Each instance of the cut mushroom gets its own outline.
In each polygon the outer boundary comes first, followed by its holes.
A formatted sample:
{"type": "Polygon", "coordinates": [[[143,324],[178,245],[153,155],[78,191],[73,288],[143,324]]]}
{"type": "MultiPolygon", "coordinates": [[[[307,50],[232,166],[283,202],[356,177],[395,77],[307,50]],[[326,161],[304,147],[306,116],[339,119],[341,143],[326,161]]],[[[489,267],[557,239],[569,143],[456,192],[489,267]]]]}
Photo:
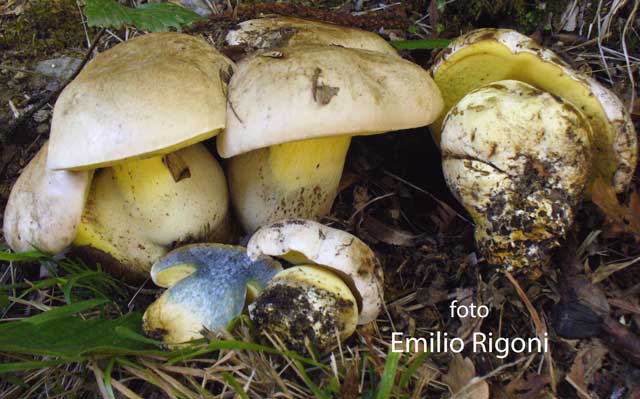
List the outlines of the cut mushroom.
{"type": "Polygon", "coordinates": [[[146,311],[143,318],[145,332],[155,339],[160,339],[170,345],[184,343],[194,339],[203,338],[203,331],[220,332],[227,327],[234,318],[241,314],[247,301],[251,301],[276,273],[282,270],[279,263],[267,257],[252,262],[247,256],[243,247],[230,246],[217,244],[194,244],[175,249],[152,266],[151,273],[156,283],[160,279],[161,285],[169,287],[146,311]]]}
{"type": "MultiPolygon", "coordinates": [[[[631,119],[622,102],[613,93],[591,78],[573,69],[552,52],[543,48],[533,40],[515,31],[499,29],[479,29],[459,37],[441,52],[432,69],[432,74],[444,97],[445,111],[449,110],[469,92],[492,82],[511,79],[522,81],[561,98],[576,107],[585,115],[593,133],[592,144],[594,153],[591,180],[602,177],[618,191],[624,191],[631,180],[637,160],[637,138],[631,119]]],[[[434,124],[437,141],[442,119],[434,124]]]]}
{"type": "Polygon", "coordinates": [[[290,17],[266,17],[242,22],[228,32],[225,39],[225,45],[240,50],[246,54],[250,54],[259,51],[271,51],[286,47],[309,44],[329,46],[338,46],[379,52],[398,57],[396,50],[388,42],[378,35],[367,31],[314,21],[290,17]]]}
{"type": "Polygon", "coordinates": [[[89,250],[94,257],[97,249],[117,261],[109,264],[116,272],[119,265],[127,265],[119,272],[135,277],[144,277],[153,263],[178,243],[198,241],[207,242],[217,242],[226,238],[228,225],[227,215],[228,201],[227,187],[222,169],[215,159],[201,143],[170,154],[121,164],[97,171],[74,243],[81,250],[89,250]]]}
{"type": "Polygon", "coordinates": [[[304,265],[290,268],[276,274],[250,307],[251,316],[263,333],[276,337],[286,344],[288,349],[301,353],[312,352],[311,348],[320,353],[326,353],[353,334],[357,325],[358,309],[356,300],[350,289],[339,276],[321,267],[304,265]]]}
{"type": "Polygon", "coordinates": [[[74,239],[81,217],[91,180],[91,173],[84,171],[80,172],[54,171],[46,168],[46,162],[49,144],[45,142],[39,151],[23,171],[15,183],[11,192],[5,209],[3,229],[6,241],[13,250],[21,252],[37,249],[49,253],[58,253],[64,250],[74,239]]]}
{"type": "Polygon", "coordinates": [[[353,333],[354,323],[366,324],[375,320],[381,309],[383,301],[383,274],[381,265],[372,250],[358,238],[346,232],[323,225],[313,221],[300,219],[285,219],[259,229],[251,238],[247,246],[247,253],[251,259],[257,259],[264,255],[279,257],[298,267],[278,274],[256,301],[250,310],[251,316],[262,331],[276,335],[289,346],[298,350],[306,347],[304,336],[320,351],[328,350],[337,344],[337,339],[345,339],[353,333]],[[353,303],[357,303],[357,313],[353,315],[353,303]],[[349,287],[350,295],[346,292],[345,287],[349,287]]]}
{"type": "Polygon", "coordinates": [[[231,197],[242,225],[248,233],[267,223],[287,217],[317,218],[328,212],[334,200],[351,136],[376,134],[427,125],[438,116],[443,106],[440,93],[426,71],[411,62],[381,53],[333,46],[309,46],[282,48],[277,54],[252,56],[242,62],[231,80],[227,128],[217,139],[218,152],[225,158],[229,158],[228,169],[231,197]]]}
{"type": "Polygon", "coordinates": [[[189,241],[225,241],[228,230],[228,195],[225,177],[216,159],[198,142],[217,134],[226,124],[226,85],[234,69],[233,63],[200,39],[179,33],[152,33],[121,43],[95,57],[65,89],[55,104],[50,143],[29,165],[14,188],[6,212],[4,229],[7,240],[13,250],[20,251],[34,247],[56,254],[72,243],[83,254],[90,254],[92,263],[99,262],[110,270],[131,278],[145,277],[154,261],[178,243],[189,241]],[[85,207],[86,191],[91,187],[85,207]]]}
{"type": "Polygon", "coordinates": [[[444,173],[448,186],[472,216],[476,224],[475,236],[479,248],[489,263],[502,266],[507,269],[540,266],[548,261],[551,249],[557,247],[574,220],[576,207],[581,200],[589,176],[593,151],[590,139],[591,128],[586,117],[571,104],[522,82],[516,81],[500,81],[471,92],[450,110],[444,120],[441,143],[444,173]]]}
{"type": "Polygon", "coordinates": [[[55,105],[52,122],[48,166],[52,169],[93,169],[129,160],[169,153],[214,136],[225,127],[226,107],[225,82],[233,72],[233,63],[200,38],[180,33],[152,33],[126,41],[96,56],[62,92],[55,105]]]}

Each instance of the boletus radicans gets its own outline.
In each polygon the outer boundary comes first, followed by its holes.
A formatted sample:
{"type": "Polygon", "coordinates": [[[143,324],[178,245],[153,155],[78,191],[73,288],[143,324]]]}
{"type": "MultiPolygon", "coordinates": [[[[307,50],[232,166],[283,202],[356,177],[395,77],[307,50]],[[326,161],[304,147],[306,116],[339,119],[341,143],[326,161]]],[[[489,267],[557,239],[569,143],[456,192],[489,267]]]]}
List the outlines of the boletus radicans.
{"type": "Polygon", "coordinates": [[[55,104],[50,139],[26,168],[14,186],[5,211],[4,234],[11,248],[17,251],[38,249],[55,254],[71,245],[77,250],[98,254],[104,265],[132,278],[145,276],[154,262],[178,243],[188,241],[224,241],[227,230],[228,193],[224,174],[218,162],[200,142],[217,134],[226,126],[226,83],[233,72],[234,64],[201,39],[180,33],[152,33],[124,42],[96,56],[64,90],[55,104]]]}
{"type": "Polygon", "coordinates": [[[601,179],[619,192],[624,191],[630,183],[637,160],[637,138],[631,119],[621,100],[595,80],[573,69],[554,54],[527,37],[512,30],[480,29],[459,37],[441,52],[431,71],[443,94],[446,113],[434,126],[435,137],[442,149],[444,175],[450,188],[472,216],[476,224],[475,236],[479,248],[489,262],[510,269],[544,265],[550,258],[551,250],[559,245],[573,223],[577,206],[585,196],[589,197],[591,186],[596,179],[601,179]]]}
{"type": "Polygon", "coordinates": [[[443,106],[439,90],[427,72],[419,66],[397,56],[382,52],[328,45],[298,44],[267,52],[257,52],[241,60],[229,84],[227,129],[217,137],[218,153],[228,159],[227,168],[231,198],[240,222],[248,233],[270,222],[288,217],[315,219],[328,213],[336,196],[345,160],[352,136],[377,134],[428,125],[439,115],[443,106]]]}

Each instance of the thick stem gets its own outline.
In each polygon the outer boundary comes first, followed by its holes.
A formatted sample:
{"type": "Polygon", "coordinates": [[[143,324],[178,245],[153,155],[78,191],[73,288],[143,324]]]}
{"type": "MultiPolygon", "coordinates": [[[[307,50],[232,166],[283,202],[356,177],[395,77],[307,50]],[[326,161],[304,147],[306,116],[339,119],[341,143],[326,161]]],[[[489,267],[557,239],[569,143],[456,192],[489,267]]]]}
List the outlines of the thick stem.
{"type": "Polygon", "coordinates": [[[327,214],[330,210],[336,195],[351,137],[347,136],[333,137],[307,140],[287,143],[257,150],[232,158],[228,165],[228,175],[232,201],[239,219],[245,231],[251,232],[268,223],[289,217],[296,217],[314,219],[327,214]]]}

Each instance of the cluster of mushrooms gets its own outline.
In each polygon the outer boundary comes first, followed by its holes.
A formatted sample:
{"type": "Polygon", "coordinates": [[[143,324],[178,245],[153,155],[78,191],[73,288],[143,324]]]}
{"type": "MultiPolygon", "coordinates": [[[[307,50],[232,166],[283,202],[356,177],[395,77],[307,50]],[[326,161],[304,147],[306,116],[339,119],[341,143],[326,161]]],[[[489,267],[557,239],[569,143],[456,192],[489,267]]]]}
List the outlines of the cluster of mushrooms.
{"type": "Polygon", "coordinates": [[[430,72],[404,59],[382,38],[370,32],[293,18],[269,17],[240,23],[226,35],[225,48],[235,55],[235,63],[201,39],[180,33],[152,33],[124,42],[96,56],[63,91],[54,107],[50,139],[27,166],[13,187],[5,212],[4,237],[15,252],[38,249],[55,255],[67,251],[96,261],[130,282],[150,277],[164,292],[144,313],[144,331],[172,346],[227,328],[230,322],[246,310],[260,331],[293,350],[328,352],[362,325],[376,320],[383,303],[383,272],[374,252],[354,235],[312,221],[328,214],[335,198],[351,138],[431,125],[442,150],[444,173],[449,187],[475,220],[477,245],[489,263],[508,268],[544,264],[573,222],[575,209],[596,178],[604,178],[622,192],[630,182],[637,155],[635,131],[619,98],[593,80],[577,73],[551,53],[515,31],[482,29],[459,38],[440,54],[430,72]],[[251,234],[246,247],[235,245],[236,218],[245,233],[251,234]],[[225,159],[223,170],[212,150],[202,142],[216,136],[217,155],[225,159]]]}

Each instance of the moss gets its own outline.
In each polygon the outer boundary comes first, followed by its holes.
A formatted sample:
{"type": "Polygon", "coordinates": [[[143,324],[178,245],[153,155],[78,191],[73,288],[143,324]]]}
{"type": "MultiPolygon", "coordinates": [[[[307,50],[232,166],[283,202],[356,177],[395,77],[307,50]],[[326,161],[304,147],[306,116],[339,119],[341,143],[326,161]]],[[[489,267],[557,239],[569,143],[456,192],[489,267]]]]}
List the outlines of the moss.
{"type": "Polygon", "coordinates": [[[74,0],[36,0],[29,3],[22,14],[6,21],[0,29],[0,50],[12,50],[22,56],[33,56],[45,54],[51,54],[64,49],[82,47],[85,43],[85,36],[81,21],[81,15],[74,0]]]}

